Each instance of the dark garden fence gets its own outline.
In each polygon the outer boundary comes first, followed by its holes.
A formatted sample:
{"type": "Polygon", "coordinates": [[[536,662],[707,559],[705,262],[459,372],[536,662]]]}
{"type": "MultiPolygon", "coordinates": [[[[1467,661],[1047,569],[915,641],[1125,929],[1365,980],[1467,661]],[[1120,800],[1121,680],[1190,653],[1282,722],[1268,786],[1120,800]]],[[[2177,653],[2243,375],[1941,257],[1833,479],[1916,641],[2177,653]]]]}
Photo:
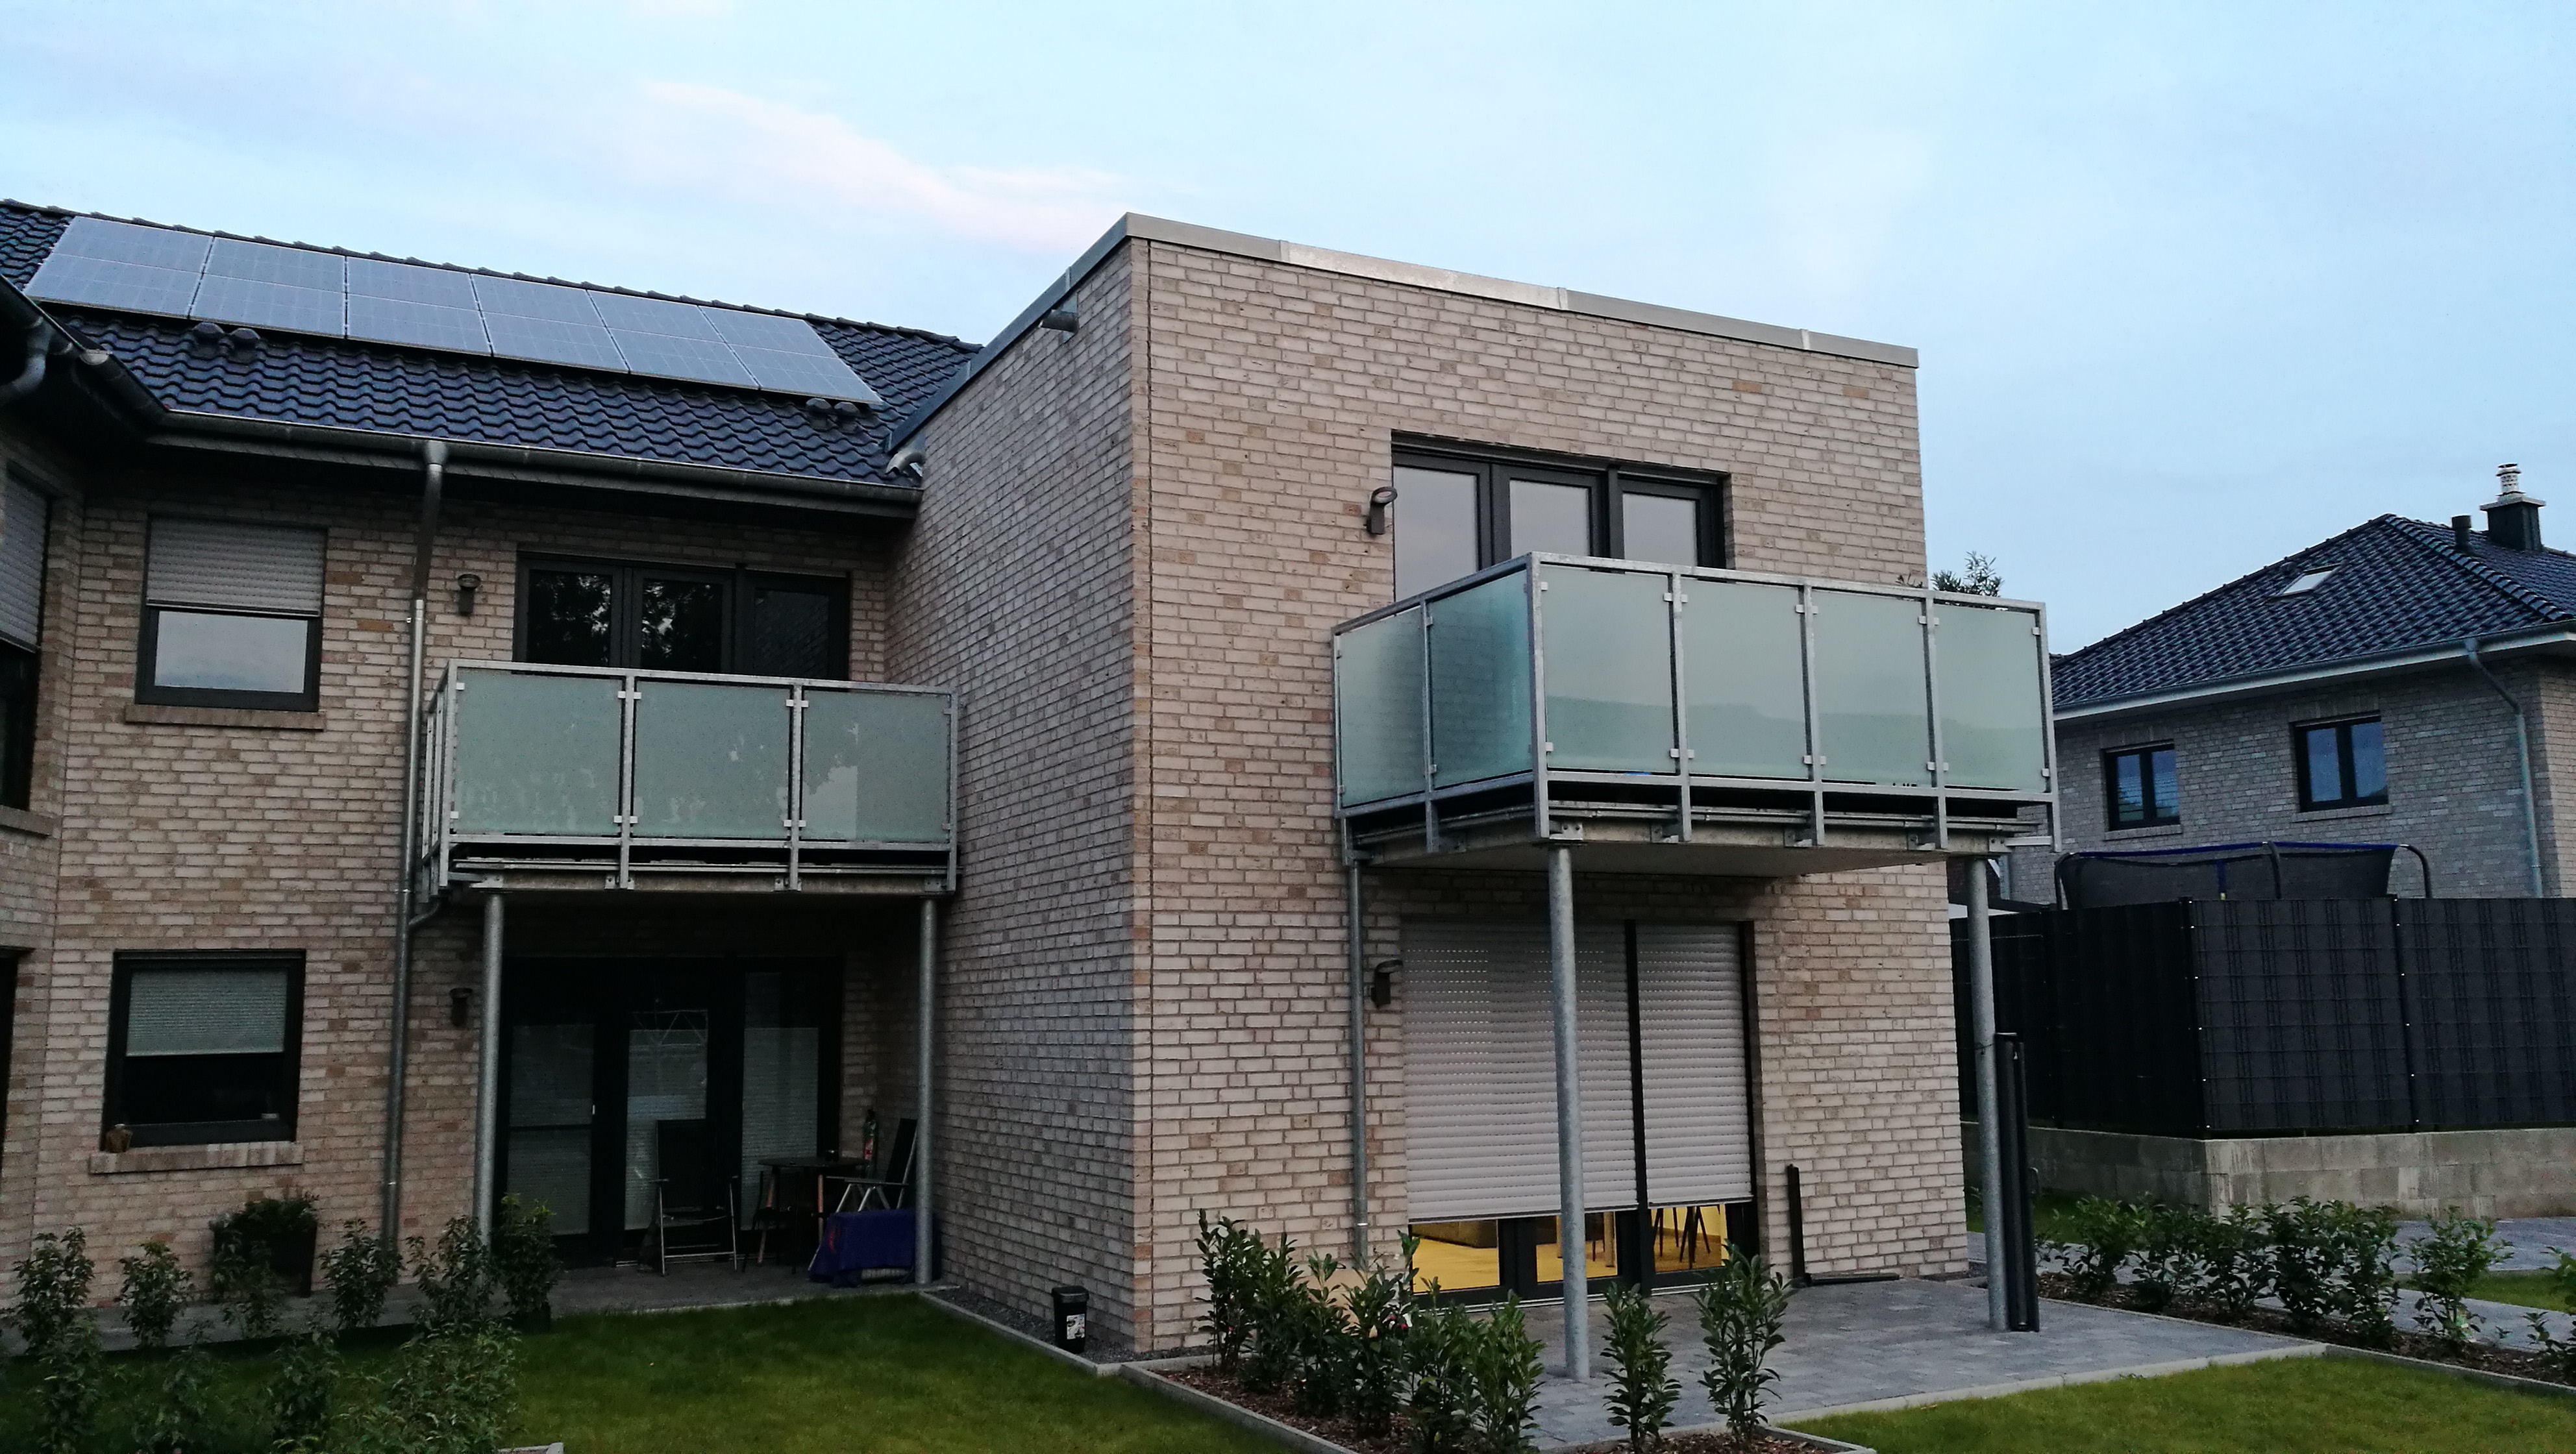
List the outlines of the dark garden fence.
{"type": "MultiPolygon", "coordinates": [[[[2343,898],[2197,900],[2001,915],[1991,919],[1998,1029],[2018,1033],[2028,1045],[2029,1113],[2034,1122],[2071,1128],[2189,1137],[2576,1124],[2576,900],[2343,898]]],[[[1967,1039],[1964,921],[1952,924],[1959,990],[1962,1106],[1973,1116],[1973,1059],[1967,1039]]]]}

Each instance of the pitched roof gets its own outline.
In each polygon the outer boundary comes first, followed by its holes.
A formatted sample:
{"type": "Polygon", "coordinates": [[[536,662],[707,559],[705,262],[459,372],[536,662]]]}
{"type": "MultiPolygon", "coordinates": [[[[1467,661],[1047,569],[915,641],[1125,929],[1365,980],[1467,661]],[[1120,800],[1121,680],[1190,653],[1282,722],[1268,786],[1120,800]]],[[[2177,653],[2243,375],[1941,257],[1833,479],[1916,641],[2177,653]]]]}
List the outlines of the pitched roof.
{"type": "MultiPolygon", "coordinates": [[[[889,428],[974,356],[976,346],[926,331],[810,315],[802,317],[886,402],[880,416],[853,421],[836,412],[809,413],[801,399],[773,393],[376,343],[268,331],[248,357],[193,345],[189,321],[51,302],[46,312],[112,353],[167,408],[218,415],[839,480],[911,485],[884,470],[889,428]]],[[[22,291],[77,213],[0,200],[0,279],[22,291]]],[[[332,249],[305,250],[438,267],[410,259],[332,249]]],[[[685,300],[754,314],[775,311],[685,300]]],[[[448,269],[481,276],[526,277],[471,269],[448,269]]],[[[608,294],[635,291],[571,283],[608,294]]]]}
{"type": "Polygon", "coordinates": [[[2054,661],[2054,699],[2060,711],[2273,672],[2346,661],[2576,619],[2576,556],[2555,549],[2516,550],[2474,532],[2467,551],[2456,549],[2449,526],[2384,514],[2054,661]],[[2333,572],[2310,590],[2284,597],[2280,590],[2304,574],[2329,567],[2333,572]]]}

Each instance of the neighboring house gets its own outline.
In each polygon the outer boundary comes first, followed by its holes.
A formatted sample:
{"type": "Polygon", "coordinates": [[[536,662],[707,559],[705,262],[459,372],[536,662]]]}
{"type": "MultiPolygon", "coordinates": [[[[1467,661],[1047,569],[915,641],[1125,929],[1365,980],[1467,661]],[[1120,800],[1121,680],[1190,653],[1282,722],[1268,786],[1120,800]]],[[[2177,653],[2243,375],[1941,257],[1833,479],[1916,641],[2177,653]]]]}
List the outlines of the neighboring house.
{"type": "MultiPolygon", "coordinates": [[[[2464,514],[2443,525],[2384,515],[2054,661],[2054,685],[2065,850],[2144,849],[2250,841],[2405,842],[2427,857],[2434,897],[2560,897],[2576,835],[2576,813],[2561,814],[2558,785],[2576,772],[2576,557],[2541,542],[2541,501],[2523,495],[2510,465],[2482,532],[2464,514]]],[[[2015,898],[2051,899],[2049,851],[2024,847],[2014,861],[2015,898]]],[[[2428,888],[2412,857],[2399,855],[2391,889],[2412,896],[2428,888]]]]}
{"type": "Polygon", "coordinates": [[[30,345],[0,423],[8,486],[0,533],[0,940],[16,957],[0,1178],[0,1265],[43,1229],[84,1224],[100,1257],[157,1234],[202,1259],[208,1217],[281,1189],[417,1234],[509,1190],[549,1203],[574,1257],[633,1256],[677,1144],[758,1183],[764,1157],[857,1152],[867,1118],[922,1121],[912,1195],[933,1206],[945,1275],[1024,1309],[1077,1282],[1106,1330],[1150,1348],[1191,1339],[1198,1212],[1384,1257],[1411,1225],[1451,1289],[1543,1291],[1556,1280],[1546,865],[1572,852],[1582,965],[1581,1134],[1595,1272],[1689,1274],[1715,1235],[1786,1246],[1788,1168],[1803,1172],[1806,1257],[1817,1271],[1953,1272],[1961,1266],[1942,859],[1996,851],[2048,786],[2036,611],[1926,592],[1911,350],[1127,217],[985,349],[915,332],[0,205],[0,324],[30,345]],[[404,857],[411,684],[425,701],[419,852],[404,857]]]}

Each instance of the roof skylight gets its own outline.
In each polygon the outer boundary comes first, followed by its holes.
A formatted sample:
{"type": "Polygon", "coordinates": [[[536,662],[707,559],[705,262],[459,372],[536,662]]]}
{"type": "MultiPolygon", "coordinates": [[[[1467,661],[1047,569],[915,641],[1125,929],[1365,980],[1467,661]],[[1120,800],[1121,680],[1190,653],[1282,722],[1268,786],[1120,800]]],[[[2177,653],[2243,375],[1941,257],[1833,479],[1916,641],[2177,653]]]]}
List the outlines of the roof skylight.
{"type": "Polygon", "coordinates": [[[2338,570],[2339,566],[2329,565],[2305,570],[2273,594],[2276,599],[2297,596],[2312,592],[2319,587],[2338,570]]]}

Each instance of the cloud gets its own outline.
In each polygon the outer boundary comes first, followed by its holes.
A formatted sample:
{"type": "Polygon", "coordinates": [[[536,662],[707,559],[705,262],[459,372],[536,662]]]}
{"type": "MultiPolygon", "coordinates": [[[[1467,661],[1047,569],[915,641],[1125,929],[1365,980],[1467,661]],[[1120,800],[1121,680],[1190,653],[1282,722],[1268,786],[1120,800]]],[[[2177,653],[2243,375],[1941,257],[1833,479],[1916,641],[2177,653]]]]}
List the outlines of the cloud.
{"type": "Polygon", "coordinates": [[[764,209],[796,208],[841,223],[892,222],[912,229],[926,223],[953,236],[1040,254],[1059,254],[1089,243],[1126,209],[1118,196],[1133,184],[1119,175],[1078,167],[1023,169],[935,165],[916,160],[835,115],[805,110],[714,86],[650,80],[639,85],[631,107],[620,107],[606,149],[640,180],[741,199],[764,209]]]}

